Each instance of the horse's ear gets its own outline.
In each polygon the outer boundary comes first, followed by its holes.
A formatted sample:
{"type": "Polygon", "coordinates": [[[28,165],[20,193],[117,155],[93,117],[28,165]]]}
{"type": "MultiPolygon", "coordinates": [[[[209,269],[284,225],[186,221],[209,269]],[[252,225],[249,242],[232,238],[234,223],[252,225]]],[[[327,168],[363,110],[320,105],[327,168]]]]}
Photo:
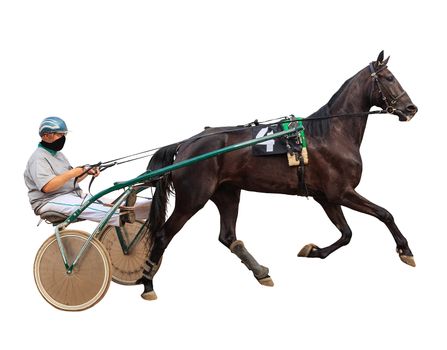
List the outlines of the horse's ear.
{"type": "Polygon", "coordinates": [[[382,50],[379,54],[377,59],[376,62],[377,65],[381,65],[384,58],[384,51],[382,50]]]}
{"type": "Polygon", "coordinates": [[[386,65],[387,61],[388,63],[389,56],[385,61],[384,63],[383,59],[384,61],[384,51],[382,50],[379,54],[376,61],[374,63],[374,68],[377,69],[381,66],[386,65]]]}
{"type": "Polygon", "coordinates": [[[382,65],[386,66],[389,60],[390,56],[387,56],[389,57],[385,59],[381,64],[382,65]]]}

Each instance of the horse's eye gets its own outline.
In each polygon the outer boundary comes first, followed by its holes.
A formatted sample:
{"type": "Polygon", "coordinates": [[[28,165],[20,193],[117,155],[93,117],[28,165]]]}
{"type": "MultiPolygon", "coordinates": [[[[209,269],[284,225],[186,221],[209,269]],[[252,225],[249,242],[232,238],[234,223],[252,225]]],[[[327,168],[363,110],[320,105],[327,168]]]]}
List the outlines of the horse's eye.
{"type": "Polygon", "coordinates": [[[391,74],[390,76],[386,76],[386,79],[391,82],[395,79],[394,78],[391,74]]]}

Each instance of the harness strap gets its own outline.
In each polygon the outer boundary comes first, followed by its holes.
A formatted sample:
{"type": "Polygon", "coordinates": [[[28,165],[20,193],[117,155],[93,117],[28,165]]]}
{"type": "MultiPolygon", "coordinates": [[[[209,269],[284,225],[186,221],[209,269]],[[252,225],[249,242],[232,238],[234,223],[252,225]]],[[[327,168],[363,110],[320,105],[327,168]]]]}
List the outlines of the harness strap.
{"type": "Polygon", "coordinates": [[[288,139],[295,138],[296,136],[298,142],[300,146],[300,152],[296,155],[298,155],[299,165],[298,163],[297,173],[299,185],[299,194],[303,195],[308,197],[308,191],[307,186],[305,180],[305,167],[308,163],[308,156],[307,147],[308,145],[303,124],[303,118],[297,117],[295,117],[292,113],[289,118],[286,122],[281,122],[283,130],[289,130],[289,124],[295,123],[300,128],[296,134],[288,136],[288,139]]]}
{"type": "Polygon", "coordinates": [[[299,194],[303,195],[307,197],[309,196],[307,186],[305,180],[305,167],[304,160],[302,154],[300,154],[299,157],[300,162],[299,163],[297,171],[298,175],[299,187],[299,194]]]}

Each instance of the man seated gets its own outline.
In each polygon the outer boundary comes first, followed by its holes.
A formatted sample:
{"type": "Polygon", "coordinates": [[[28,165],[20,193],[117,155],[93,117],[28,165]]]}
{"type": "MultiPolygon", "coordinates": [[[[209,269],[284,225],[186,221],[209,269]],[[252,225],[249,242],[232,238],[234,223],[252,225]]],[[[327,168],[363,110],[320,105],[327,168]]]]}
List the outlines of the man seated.
{"type": "MultiPolygon", "coordinates": [[[[86,195],[82,191],[78,183],[90,175],[96,177],[100,173],[98,168],[72,167],[61,151],[64,146],[68,130],[66,124],[60,117],[47,117],[41,123],[39,129],[41,140],[37,148],[29,159],[24,173],[24,177],[31,206],[37,216],[49,211],[56,212],[68,216],[75,212],[85,200],[86,195]]],[[[80,214],[79,218],[99,222],[103,219],[110,209],[108,206],[94,202],[80,214]]],[[[137,199],[135,206],[135,219],[144,220],[148,218],[151,200],[143,199],[137,199]]],[[[120,223],[119,212],[115,212],[108,223],[119,227],[120,223]]]]}

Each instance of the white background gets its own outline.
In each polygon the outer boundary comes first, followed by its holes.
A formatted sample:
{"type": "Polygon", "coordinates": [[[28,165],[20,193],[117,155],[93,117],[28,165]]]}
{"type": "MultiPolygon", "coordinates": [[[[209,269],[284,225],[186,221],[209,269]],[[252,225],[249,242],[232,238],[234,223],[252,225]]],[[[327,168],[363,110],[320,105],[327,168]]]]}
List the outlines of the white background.
{"type": "MultiPolygon", "coordinates": [[[[32,347],[50,349],[117,348],[179,349],[293,349],[302,348],[325,349],[445,349],[446,277],[445,182],[441,167],[445,161],[445,83],[446,77],[445,20],[440,1],[194,1],[11,1],[0,2],[0,93],[2,180],[2,250],[0,254],[1,287],[0,316],[2,323],[0,345],[1,349],[32,347]],[[364,175],[358,190],[364,196],[388,209],[409,241],[418,267],[412,268],[399,261],[390,232],[377,219],[345,209],[345,214],[354,234],[351,243],[324,260],[296,258],[300,247],[311,242],[324,246],[333,243],[340,235],[314,200],[282,195],[242,193],[237,235],[260,262],[269,267],[276,287],[261,287],[239,260],[218,242],[219,218],[212,202],[189,221],[167,249],[162,266],[154,281],[159,300],[147,303],[140,298],[141,286],[127,287],[112,284],[105,298],[93,308],[79,313],[60,312],[45,302],[34,285],[32,270],[35,253],[53,229],[47,224],[36,227],[37,219],[30,209],[22,176],[27,160],[39,141],[37,130],[41,119],[54,114],[65,119],[70,130],[64,152],[74,165],[96,162],[174,142],[198,133],[205,126],[234,125],[291,114],[306,116],[325,104],[343,82],[376,58],[381,49],[391,56],[389,67],[418,106],[419,112],[411,123],[402,123],[394,116],[370,116],[362,148],[364,175]]],[[[94,185],[94,192],[112,185],[113,181],[133,178],[145,169],[146,160],[106,171],[94,185]]]]}

